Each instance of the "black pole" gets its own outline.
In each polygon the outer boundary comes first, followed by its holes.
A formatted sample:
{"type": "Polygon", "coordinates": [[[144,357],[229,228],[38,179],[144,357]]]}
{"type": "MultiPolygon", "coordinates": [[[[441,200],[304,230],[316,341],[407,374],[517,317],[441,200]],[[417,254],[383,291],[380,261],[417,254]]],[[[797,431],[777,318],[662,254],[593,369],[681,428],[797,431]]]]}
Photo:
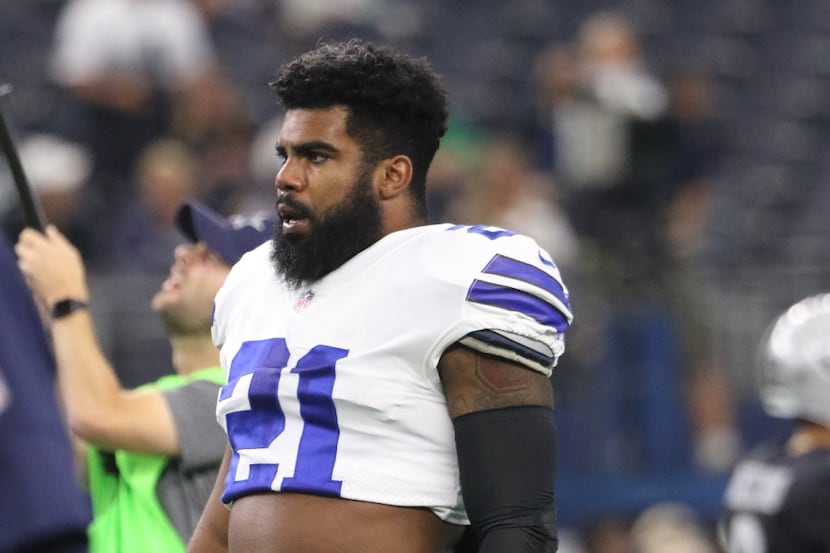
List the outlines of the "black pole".
{"type": "MultiPolygon", "coordinates": [[[[33,194],[14,143],[2,109],[0,104],[0,147],[11,171],[22,209],[26,226],[33,228],[41,232],[45,229],[45,218],[41,207],[37,199],[33,194]]],[[[9,94],[12,89],[11,85],[0,83],[0,98],[9,94]]]]}

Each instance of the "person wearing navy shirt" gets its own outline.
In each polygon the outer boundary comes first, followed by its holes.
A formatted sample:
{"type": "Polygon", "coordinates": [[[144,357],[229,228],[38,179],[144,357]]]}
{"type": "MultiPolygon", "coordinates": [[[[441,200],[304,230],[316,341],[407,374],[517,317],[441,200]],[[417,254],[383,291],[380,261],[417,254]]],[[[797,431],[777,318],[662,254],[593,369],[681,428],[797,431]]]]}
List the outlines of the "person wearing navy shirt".
{"type": "Polygon", "coordinates": [[[36,307],[16,264],[16,259],[5,236],[0,235],[0,360],[0,488],[4,496],[0,503],[0,553],[81,553],[87,551],[86,529],[91,517],[89,502],[74,478],[71,446],[55,400],[55,367],[36,307]]]}

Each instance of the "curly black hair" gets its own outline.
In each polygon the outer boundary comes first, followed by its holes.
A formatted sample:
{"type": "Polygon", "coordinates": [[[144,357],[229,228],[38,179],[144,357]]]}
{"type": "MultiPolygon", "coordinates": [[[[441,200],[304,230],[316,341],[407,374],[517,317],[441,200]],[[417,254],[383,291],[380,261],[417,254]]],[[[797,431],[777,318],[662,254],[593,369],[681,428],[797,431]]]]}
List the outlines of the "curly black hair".
{"type": "Polygon", "coordinates": [[[373,165],[381,160],[400,154],[408,156],[413,163],[412,192],[420,204],[420,210],[425,211],[425,182],[428,169],[447,127],[448,111],[447,95],[437,75],[426,60],[413,58],[399,52],[356,39],[344,42],[323,44],[282,67],[276,80],[270,84],[285,109],[321,109],[342,105],[350,110],[345,129],[362,147],[364,162],[373,165]]]}

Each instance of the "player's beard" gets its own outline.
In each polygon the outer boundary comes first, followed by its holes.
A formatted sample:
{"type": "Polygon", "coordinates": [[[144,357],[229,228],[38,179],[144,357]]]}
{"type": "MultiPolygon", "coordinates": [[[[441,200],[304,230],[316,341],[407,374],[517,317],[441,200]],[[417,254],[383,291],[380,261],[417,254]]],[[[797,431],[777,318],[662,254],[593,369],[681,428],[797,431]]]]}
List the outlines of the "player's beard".
{"type": "Polygon", "coordinates": [[[297,288],[308,282],[316,281],[342,265],[354,256],[379,240],[383,234],[379,201],[373,193],[370,169],[366,169],[359,176],[346,200],[341,204],[332,206],[320,216],[316,217],[288,198],[286,204],[308,216],[311,232],[303,236],[282,233],[281,225],[277,225],[272,244],[271,258],[277,275],[285,280],[290,286],[297,288]]]}

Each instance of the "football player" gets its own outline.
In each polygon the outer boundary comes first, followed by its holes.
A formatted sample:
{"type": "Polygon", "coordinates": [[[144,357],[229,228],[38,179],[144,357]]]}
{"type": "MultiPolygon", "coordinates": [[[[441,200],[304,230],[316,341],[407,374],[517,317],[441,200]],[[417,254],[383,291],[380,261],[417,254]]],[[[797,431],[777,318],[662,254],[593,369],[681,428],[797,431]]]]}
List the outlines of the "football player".
{"type": "Polygon", "coordinates": [[[273,86],[286,110],[277,146],[282,165],[276,177],[278,226],[274,240],[243,256],[216,297],[213,335],[229,380],[218,395],[217,414],[231,444],[216,487],[189,546],[191,552],[432,553],[453,551],[467,527],[473,550],[483,552],[555,552],[557,538],[554,495],[555,439],[551,370],[564,350],[564,334],[572,320],[568,293],[551,258],[531,239],[500,228],[427,223],[425,188],[427,170],[447,125],[446,95],[427,62],[359,41],[322,45],[285,66],[273,86]]]}
{"type": "Polygon", "coordinates": [[[772,441],[758,446],[736,465],[725,493],[725,515],[720,526],[727,553],[805,553],[830,551],[830,493],[830,343],[830,293],[807,298],[795,304],[777,318],[765,337],[760,354],[760,396],[765,412],[774,417],[782,417],[793,421],[793,430],[784,440],[772,441]]]}

